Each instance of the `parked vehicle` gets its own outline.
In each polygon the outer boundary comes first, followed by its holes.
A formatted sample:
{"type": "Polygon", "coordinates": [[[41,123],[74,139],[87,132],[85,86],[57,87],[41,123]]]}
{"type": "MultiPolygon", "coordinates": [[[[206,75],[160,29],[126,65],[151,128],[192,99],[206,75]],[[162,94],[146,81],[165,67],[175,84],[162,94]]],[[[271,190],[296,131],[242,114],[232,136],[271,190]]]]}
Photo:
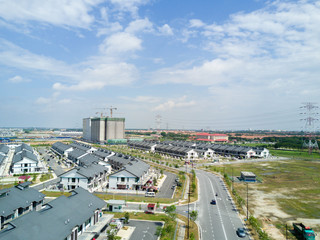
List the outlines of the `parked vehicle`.
{"type": "Polygon", "coordinates": [[[155,192],[146,192],[145,195],[147,197],[155,197],[155,192]]]}
{"type": "Polygon", "coordinates": [[[236,232],[238,236],[242,238],[246,236],[246,233],[244,228],[238,228],[236,232]]]}
{"type": "Polygon", "coordinates": [[[293,223],[294,231],[295,233],[301,237],[302,237],[303,240],[315,240],[315,234],[313,230],[309,227],[306,227],[304,224],[300,223],[293,223]]]}

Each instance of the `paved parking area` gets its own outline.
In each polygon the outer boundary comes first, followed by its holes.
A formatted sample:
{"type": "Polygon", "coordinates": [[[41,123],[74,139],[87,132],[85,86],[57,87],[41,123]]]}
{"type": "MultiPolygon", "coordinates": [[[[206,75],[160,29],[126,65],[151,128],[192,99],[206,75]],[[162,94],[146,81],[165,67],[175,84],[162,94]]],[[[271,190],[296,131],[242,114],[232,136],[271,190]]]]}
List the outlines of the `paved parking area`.
{"type": "Polygon", "coordinates": [[[136,227],[132,235],[131,236],[130,240],[155,240],[159,237],[155,235],[158,226],[162,227],[163,225],[163,223],[162,222],[142,221],[134,220],[130,220],[130,223],[125,225],[136,227]]]}
{"type": "Polygon", "coordinates": [[[162,185],[162,186],[159,191],[156,195],[156,197],[161,198],[172,198],[174,190],[170,188],[175,184],[175,180],[177,176],[177,175],[170,172],[168,172],[164,171],[164,174],[168,176],[167,177],[162,185]]]}

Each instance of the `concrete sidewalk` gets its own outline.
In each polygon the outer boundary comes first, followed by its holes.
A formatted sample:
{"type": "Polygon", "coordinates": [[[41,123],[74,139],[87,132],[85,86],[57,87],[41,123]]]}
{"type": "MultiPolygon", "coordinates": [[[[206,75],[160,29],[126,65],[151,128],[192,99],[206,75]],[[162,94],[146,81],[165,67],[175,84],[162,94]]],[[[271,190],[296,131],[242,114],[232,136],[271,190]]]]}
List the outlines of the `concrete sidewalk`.
{"type": "Polygon", "coordinates": [[[184,240],[185,238],[186,227],[187,227],[185,223],[182,220],[178,219],[177,220],[179,228],[177,236],[177,240],[184,240]]]}

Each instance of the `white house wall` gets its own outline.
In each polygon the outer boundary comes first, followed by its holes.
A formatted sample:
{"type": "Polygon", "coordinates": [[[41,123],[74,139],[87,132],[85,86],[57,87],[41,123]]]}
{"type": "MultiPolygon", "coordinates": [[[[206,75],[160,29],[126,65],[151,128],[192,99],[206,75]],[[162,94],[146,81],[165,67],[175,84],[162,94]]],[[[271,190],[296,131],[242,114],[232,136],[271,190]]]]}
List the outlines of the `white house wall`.
{"type": "Polygon", "coordinates": [[[15,174],[20,174],[24,173],[24,170],[27,170],[27,173],[35,173],[39,171],[36,171],[36,169],[38,166],[37,162],[34,161],[28,158],[24,157],[21,161],[15,163],[12,167],[12,172],[15,174]],[[25,164],[28,164],[26,168],[25,165],[25,164]]]}
{"type": "Polygon", "coordinates": [[[117,184],[126,185],[128,185],[130,190],[131,187],[132,189],[133,184],[137,183],[136,182],[136,176],[133,175],[125,170],[123,170],[115,174],[109,176],[109,189],[117,189],[117,184]],[[123,182],[122,183],[121,178],[125,178],[123,182]]]}
{"type": "Polygon", "coordinates": [[[61,181],[60,182],[66,190],[68,190],[72,189],[72,186],[74,186],[74,188],[79,187],[81,187],[87,190],[89,190],[88,187],[88,179],[81,175],[76,172],[76,170],[73,170],[69,172],[60,176],[61,181]],[[72,182],[72,179],[75,179],[75,182],[72,182]]]}

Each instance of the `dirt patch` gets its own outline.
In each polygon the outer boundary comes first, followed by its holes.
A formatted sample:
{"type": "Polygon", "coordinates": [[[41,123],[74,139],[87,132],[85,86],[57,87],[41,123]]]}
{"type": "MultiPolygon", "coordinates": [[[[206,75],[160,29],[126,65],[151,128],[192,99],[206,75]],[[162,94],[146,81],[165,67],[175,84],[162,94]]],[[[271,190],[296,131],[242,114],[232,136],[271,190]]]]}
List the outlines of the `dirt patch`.
{"type": "MultiPolygon", "coordinates": [[[[293,227],[292,226],[292,222],[303,222],[304,224],[313,228],[320,226],[320,219],[313,219],[299,218],[292,220],[294,217],[288,214],[281,210],[281,207],[277,203],[277,199],[284,198],[293,199],[292,196],[288,198],[288,190],[279,189],[275,192],[268,193],[257,189],[257,186],[252,185],[250,188],[250,192],[249,207],[254,212],[254,216],[261,220],[263,225],[263,229],[272,239],[277,240],[285,240],[285,237],[279,229],[272,224],[274,222],[283,222],[287,223],[289,228],[293,227]]],[[[317,238],[317,240],[320,239],[319,232],[317,238]]]]}
{"type": "Polygon", "coordinates": [[[256,186],[252,185],[254,186],[250,186],[250,199],[252,203],[254,206],[253,211],[254,209],[254,215],[259,218],[264,219],[262,218],[267,218],[273,220],[277,220],[292,217],[283,211],[282,211],[280,207],[275,200],[275,199],[280,198],[287,198],[286,194],[285,196],[285,191],[281,192],[278,192],[280,191],[268,193],[258,190],[256,186]]]}

